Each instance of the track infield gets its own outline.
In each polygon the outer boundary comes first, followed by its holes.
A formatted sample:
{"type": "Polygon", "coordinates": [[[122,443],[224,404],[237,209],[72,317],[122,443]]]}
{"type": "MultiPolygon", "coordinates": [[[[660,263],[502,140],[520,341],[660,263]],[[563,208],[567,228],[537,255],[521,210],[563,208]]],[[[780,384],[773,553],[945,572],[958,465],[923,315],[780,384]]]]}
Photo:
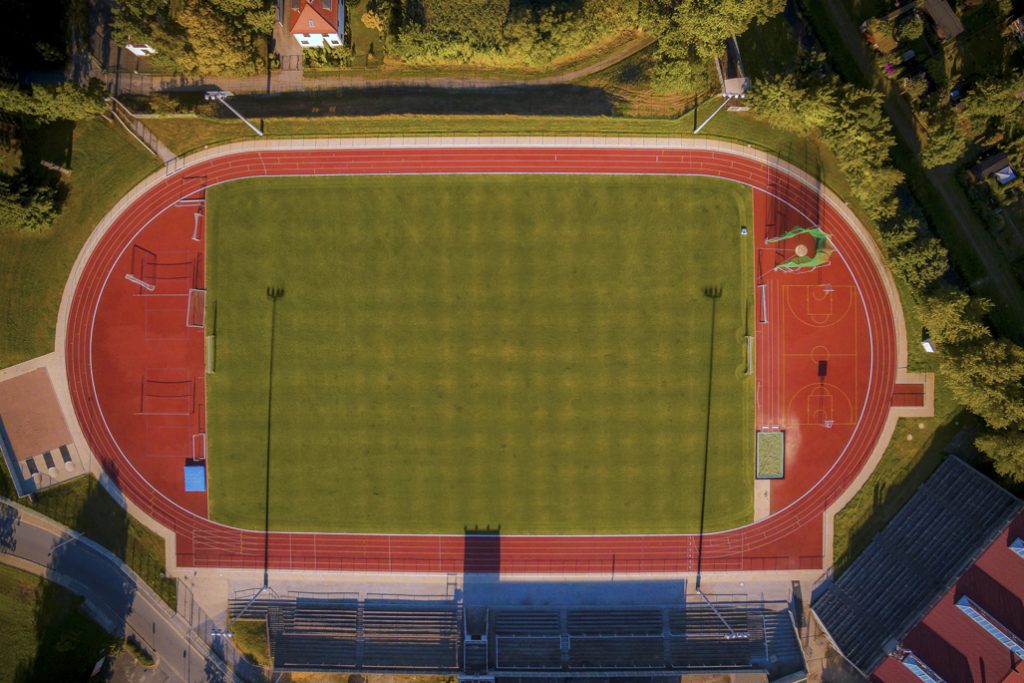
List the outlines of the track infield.
{"type": "Polygon", "coordinates": [[[257,178],[214,187],[208,193],[207,243],[208,321],[215,321],[216,373],[207,378],[211,518],[246,529],[263,527],[271,309],[266,287],[284,286],[276,316],[270,468],[270,527],[279,530],[456,534],[475,526],[500,527],[503,533],[687,533],[699,526],[708,391],[711,309],[704,287],[722,287],[716,310],[706,521],[706,530],[733,528],[751,521],[754,477],[753,377],[744,374],[753,282],[751,245],[738,229],[752,224],[750,188],[729,181],[698,177],[530,175],[439,176],[257,178]]]}

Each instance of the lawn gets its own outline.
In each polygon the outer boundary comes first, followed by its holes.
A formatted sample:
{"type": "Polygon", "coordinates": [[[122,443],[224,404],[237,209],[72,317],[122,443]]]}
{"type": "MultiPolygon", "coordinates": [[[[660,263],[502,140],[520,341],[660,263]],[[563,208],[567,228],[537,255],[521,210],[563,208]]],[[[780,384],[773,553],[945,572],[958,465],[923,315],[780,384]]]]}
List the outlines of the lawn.
{"type": "Polygon", "coordinates": [[[0,683],[31,681],[87,681],[94,664],[115,641],[80,610],[81,600],[58,586],[26,572],[0,564],[0,633],[4,634],[4,647],[0,649],[0,683]]]}
{"type": "Polygon", "coordinates": [[[0,329],[0,367],[5,367],[53,351],[56,321],[61,295],[73,263],[89,234],[110,207],[137,182],[160,166],[159,162],[117,125],[100,119],[78,123],[69,139],[67,148],[59,135],[50,136],[31,149],[28,155],[70,166],[72,172],[68,178],[69,192],[60,214],[51,229],[41,234],[30,234],[0,225],[0,318],[5,322],[0,329]]]}
{"type": "Polygon", "coordinates": [[[751,259],[738,228],[751,222],[750,191],[715,179],[630,176],[408,176],[247,180],[213,188],[208,195],[208,283],[217,367],[207,386],[211,517],[229,524],[258,529],[264,524],[271,310],[267,286],[286,289],[277,304],[270,448],[270,519],[272,529],[460,533],[468,526],[498,526],[507,533],[690,532],[698,530],[707,409],[711,307],[701,290],[712,284],[724,288],[717,307],[707,498],[707,529],[730,528],[751,521],[753,496],[753,381],[745,370],[747,318],[752,286],[751,259]]]}
{"type": "MultiPolygon", "coordinates": [[[[176,580],[166,575],[164,539],[134,518],[110,496],[96,478],[88,475],[38,493],[33,500],[21,499],[20,503],[85,535],[103,546],[125,562],[172,608],[176,607],[176,580]]],[[[18,499],[13,483],[6,468],[0,468],[0,497],[18,499]]]]}

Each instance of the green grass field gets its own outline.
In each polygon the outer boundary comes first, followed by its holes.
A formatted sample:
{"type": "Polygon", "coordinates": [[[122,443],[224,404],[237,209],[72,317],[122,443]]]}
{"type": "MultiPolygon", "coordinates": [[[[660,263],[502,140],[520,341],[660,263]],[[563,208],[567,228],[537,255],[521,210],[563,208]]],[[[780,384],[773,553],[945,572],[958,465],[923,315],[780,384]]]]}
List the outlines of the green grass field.
{"type": "Polygon", "coordinates": [[[217,364],[208,386],[210,501],[213,519],[248,528],[263,527],[271,306],[265,291],[271,284],[287,290],[277,305],[270,472],[270,517],[272,529],[461,533],[466,526],[499,526],[506,533],[691,532],[699,527],[712,307],[701,291],[712,284],[724,288],[717,307],[706,528],[723,530],[751,521],[754,475],[753,380],[745,374],[747,329],[752,288],[751,245],[738,229],[752,220],[749,189],[714,179],[627,176],[403,176],[247,180],[213,188],[208,195],[207,277],[217,364]]]}

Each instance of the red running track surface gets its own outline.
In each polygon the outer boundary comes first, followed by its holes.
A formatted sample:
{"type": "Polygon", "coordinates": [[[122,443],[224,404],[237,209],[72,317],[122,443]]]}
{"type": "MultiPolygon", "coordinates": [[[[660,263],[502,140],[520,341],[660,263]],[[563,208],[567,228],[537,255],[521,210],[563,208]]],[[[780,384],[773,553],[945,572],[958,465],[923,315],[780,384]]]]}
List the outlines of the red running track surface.
{"type": "MultiPolygon", "coordinates": [[[[757,331],[757,424],[787,429],[786,479],[772,483],[772,515],[739,529],[704,535],[703,571],[818,569],[822,566],[823,511],[849,486],[872,452],[887,417],[897,371],[893,315],[881,273],[856,231],[812,189],[760,162],[720,151],[629,149],[447,147],[443,148],[241,152],[195,164],[153,186],[116,217],[85,264],[73,298],[67,323],[66,361],[72,401],[85,436],[109,476],[132,502],[175,533],[178,566],[262,568],[265,534],[224,526],[206,518],[206,495],[183,493],[182,464],[193,451],[193,435],[205,429],[203,329],[184,327],[189,287],[202,288],[202,205],[179,201],[202,198],[209,185],[252,176],[331,174],[450,173],[601,173],[703,175],[733,180],[755,188],[756,286],[765,285],[765,305],[757,331]],[[816,225],[829,233],[837,250],[828,266],[806,274],[773,271],[781,252],[764,244],[764,236],[779,235],[793,225],[816,225]],[[153,292],[123,277],[128,272],[158,286],[153,292]],[[827,373],[820,378],[818,360],[828,360],[827,373]]],[[[684,572],[697,570],[696,535],[600,536],[457,536],[300,533],[269,533],[269,565],[279,569],[427,572],[577,573],[684,572]]]]}

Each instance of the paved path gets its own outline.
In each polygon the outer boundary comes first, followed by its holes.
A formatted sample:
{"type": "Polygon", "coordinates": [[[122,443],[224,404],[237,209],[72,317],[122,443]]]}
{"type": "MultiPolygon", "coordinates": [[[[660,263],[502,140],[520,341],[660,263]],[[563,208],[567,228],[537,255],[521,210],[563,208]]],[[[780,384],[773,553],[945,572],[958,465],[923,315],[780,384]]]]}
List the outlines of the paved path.
{"type": "Polygon", "coordinates": [[[204,642],[196,636],[185,619],[171,610],[134,572],[104,548],[50,519],[0,498],[0,561],[46,578],[85,598],[85,608],[96,621],[109,632],[117,636],[132,634],[158,656],[158,667],[170,681],[193,682],[238,680],[226,670],[204,642]]]}
{"type": "Polygon", "coordinates": [[[657,38],[642,34],[595,62],[571,70],[537,78],[491,78],[455,76],[447,77],[412,77],[397,75],[364,76],[345,73],[323,78],[304,78],[302,70],[280,70],[273,73],[269,83],[266,75],[246,77],[193,77],[126,73],[107,73],[102,76],[116,94],[148,94],[155,91],[196,90],[206,87],[228,90],[235,93],[278,93],[349,88],[424,87],[470,89],[567,84],[600,72],[620,62],[654,43],[657,38]]]}
{"type": "MultiPolygon", "coordinates": [[[[986,226],[973,210],[965,194],[956,179],[956,167],[949,165],[925,171],[925,175],[942,205],[931,209],[949,216],[949,225],[957,240],[970,248],[971,253],[961,255],[977,264],[987,277],[980,290],[1000,308],[1019,336],[1024,328],[1024,295],[1008,263],[988,231],[986,226]]],[[[863,43],[859,29],[840,0],[828,0],[821,6],[827,9],[828,17],[864,78],[886,94],[885,109],[894,124],[896,132],[909,149],[916,151],[920,146],[911,110],[905,101],[882,81],[863,43]]],[[[1012,334],[1005,324],[1002,332],[1012,334]]],[[[973,272],[971,276],[978,276],[983,273],[973,272]]]]}

